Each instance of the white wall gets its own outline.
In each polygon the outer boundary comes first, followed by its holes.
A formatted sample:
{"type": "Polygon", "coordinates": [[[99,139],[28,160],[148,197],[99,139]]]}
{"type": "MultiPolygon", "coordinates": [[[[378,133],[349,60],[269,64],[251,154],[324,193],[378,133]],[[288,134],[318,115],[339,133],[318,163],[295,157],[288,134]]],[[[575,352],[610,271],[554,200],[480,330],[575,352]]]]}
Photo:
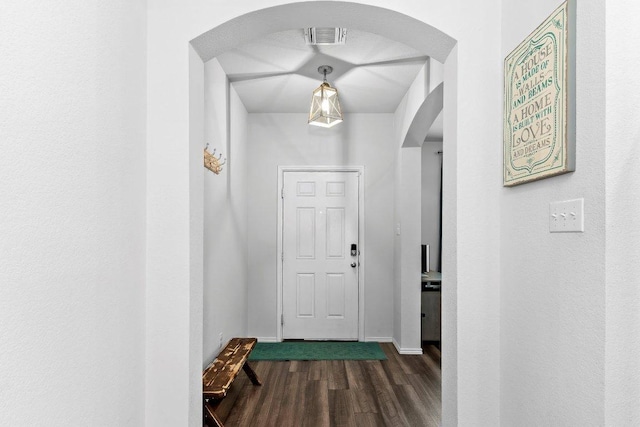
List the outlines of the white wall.
{"type": "Polygon", "coordinates": [[[418,110],[423,103],[430,90],[429,83],[430,62],[437,62],[429,58],[427,63],[421,69],[416,76],[399,105],[394,113],[395,117],[395,130],[399,147],[404,142],[405,137],[418,110]]]}
{"type": "Polygon", "coordinates": [[[402,148],[405,137],[418,110],[423,103],[429,91],[428,62],[419,72],[394,113],[394,129],[395,133],[394,150],[395,167],[394,208],[394,277],[395,281],[394,296],[394,344],[401,353],[421,353],[420,314],[420,285],[421,205],[421,157],[419,148],[402,148]]]}
{"type": "MultiPolygon", "coordinates": [[[[442,399],[442,426],[454,426],[459,424],[460,406],[465,404],[464,400],[459,405],[458,364],[458,291],[457,268],[450,268],[442,273],[447,285],[441,289],[441,340],[442,399]]],[[[444,93],[443,106],[449,113],[444,116],[443,123],[443,129],[449,142],[446,147],[447,155],[443,157],[443,212],[457,216],[458,195],[456,166],[457,160],[457,114],[451,114],[451,110],[457,104],[458,86],[456,79],[458,67],[458,47],[456,46],[451,53],[443,72],[447,78],[447,89],[444,93]]],[[[443,238],[442,243],[443,265],[457,266],[458,232],[457,220],[443,220],[443,238]]],[[[493,396],[488,398],[490,405],[495,405],[500,396],[493,396]]],[[[499,383],[499,379],[492,376],[492,372],[487,375],[494,383],[499,383]]],[[[494,418],[494,424],[498,422],[494,418]]]]}
{"type": "MultiPolygon", "coordinates": [[[[191,208],[189,214],[189,225],[190,241],[192,245],[189,255],[189,298],[191,302],[190,311],[189,341],[187,352],[189,356],[188,371],[201,370],[203,363],[203,289],[202,285],[204,276],[203,266],[204,250],[204,177],[202,165],[202,148],[204,144],[204,139],[205,91],[205,72],[203,63],[192,47],[189,51],[189,116],[189,201],[191,208]]],[[[196,424],[202,421],[202,408],[199,378],[192,377],[187,379],[188,393],[182,394],[181,399],[188,397],[189,424],[196,424]]],[[[177,349],[184,352],[186,349],[177,349]]]]}
{"type": "Polygon", "coordinates": [[[145,212],[146,10],[144,1],[4,2],[0,5],[0,53],[2,57],[0,117],[0,369],[0,426],[48,425],[55,426],[104,425],[135,426],[144,425],[144,372],[145,212]]]}
{"type": "Polygon", "coordinates": [[[218,176],[204,168],[204,314],[203,337],[203,364],[208,364],[220,351],[219,333],[223,334],[223,345],[233,336],[247,336],[247,269],[248,263],[247,240],[247,166],[246,152],[247,112],[234,89],[227,86],[227,77],[216,59],[205,62],[205,137],[211,152],[215,148],[227,162],[218,176]]]}
{"type": "Polygon", "coordinates": [[[606,253],[605,258],[606,290],[605,402],[605,424],[613,426],[640,425],[640,340],[640,251],[640,195],[639,191],[640,171],[637,166],[640,162],[640,107],[635,96],[640,90],[640,80],[629,77],[629,70],[640,69],[640,53],[636,46],[640,36],[637,18],[640,14],[640,3],[632,0],[608,2],[606,8],[606,76],[607,80],[606,109],[606,150],[605,154],[606,194],[606,253]]]}
{"type": "MultiPolygon", "coordinates": [[[[431,212],[421,213],[423,207],[428,211],[433,205],[433,193],[426,190],[431,189],[429,177],[435,173],[428,162],[426,172],[420,171],[424,163],[421,147],[427,135],[431,123],[423,124],[429,119],[435,104],[431,103],[434,98],[427,99],[427,94],[434,89],[430,84],[443,83],[443,65],[430,58],[406,93],[394,114],[397,148],[395,165],[397,169],[394,206],[395,235],[394,248],[395,253],[394,266],[396,283],[395,294],[395,319],[394,342],[400,354],[421,354],[420,311],[420,269],[421,265],[420,246],[426,237],[431,243],[436,242],[435,260],[439,246],[439,172],[438,175],[437,207],[436,223],[428,222],[431,212]],[[427,186],[422,190],[423,183],[427,186]]],[[[439,98],[438,114],[442,108],[442,91],[439,98]]]]}
{"type": "Polygon", "coordinates": [[[421,343],[421,285],[420,280],[421,270],[421,148],[417,147],[399,148],[400,169],[397,201],[399,216],[396,220],[396,241],[400,241],[396,246],[399,250],[399,264],[395,265],[396,270],[400,269],[399,295],[397,292],[394,298],[400,298],[399,312],[395,313],[395,318],[400,320],[400,328],[399,335],[394,335],[394,343],[400,354],[422,354],[421,343]]]}
{"type": "MultiPolygon", "coordinates": [[[[605,161],[604,150],[607,143],[605,121],[604,17],[605,1],[579,1],[577,15],[577,147],[575,172],[512,188],[505,188],[501,193],[502,220],[501,235],[502,248],[501,321],[501,388],[502,424],[507,425],[605,425],[603,406],[604,398],[605,288],[605,161]],[[585,215],[585,232],[574,234],[550,234],[548,228],[549,202],[584,197],[585,215]]],[[[560,3],[555,0],[545,0],[535,3],[520,0],[503,2],[502,57],[506,55],[547,17],[560,3]]]]}
{"type": "Polygon", "coordinates": [[[421,209],[422,217],[421,228],[422,244],[428,244],[430,247],[430,269],[436,271],[440,271],[440,266],[438,262],[440,243],[440,198],[441,190],[440,186],[441,178],[441,167],[442,155],[435,153],[443,150],[443,142],[425,142],[422,147],[421,184],[421,209]]]}
{"type": "Polygon", "coordinates": [[[306,114],[249,114],[248,127],[248,183],[249,287],[249,335],[275,341],[277,324],[276,307],[276,234],[278,191],[277,186],[277,166],[363,165],[365,169],[365,245],[362,252],[366,258],[364,273],[365,281],[365,335],[367,339],[388,339],[392,336],[393,287],[393,251],[392,206],[393,194],[393,123],[391,114],[346,114],[344,122],[330,129],[308,126],[306,114]]]}
{"type": "MultiPolygon", "coordinates": [[[[394,159],[394,187],[393,192],[394,196],[393,203],[393,233],[394,237],[393,246],[393,253],[394,289],[393,300],[394,304],[393,319],[393,336],[396,337],[394,345],[400,346],[399,342],[402,332],[402,320],[401,316],[402,308],[402,289],[401,285],[402,281],[402,273],[401,264],[402,260],[401,243],[401,210],[400,208],[402,175],[401,174],[402,162],[401,151],[398,147],[398,140],[400,140],[399,119],[397,111],[394,117],[395,136],[393,157],[394,159]]],[[[404,111],[406,108],[406,100],[406,95],[397,110],[404,111]]]]}
{"type": "Polygon", "coordinates": [[[444,123],[444,197],[445,219],[443,225],[443,372],[456,372],[457,401],[449,391],[450,383],[443,379],[443,395],[448,399],[443,405],[443,421],[446,426],[454,423],[447,405],[457,405],[458,425],[496,425],[500,419],[499,381],[500,305],[500,243],[499,239],[501,219],[499,198],[502,160],[501,145],[491,141],[501,141],[502,101],[500,34],[499,30],[500,2],[474,2],[462,1],[458,10],[465,10],[456,21],[456,29],[452,34],[459,42],[445,64],[444,123]],[[450,340],[455,340],[455,348],[450,340]]]}
{"type": "Polygon", "coordinates": [[[428,75],[428,85],[429,91],[433,91],[438,85],[444,81],[444,66],[442,63],[430,58],[428,64],[429,64],[428,75]]]}

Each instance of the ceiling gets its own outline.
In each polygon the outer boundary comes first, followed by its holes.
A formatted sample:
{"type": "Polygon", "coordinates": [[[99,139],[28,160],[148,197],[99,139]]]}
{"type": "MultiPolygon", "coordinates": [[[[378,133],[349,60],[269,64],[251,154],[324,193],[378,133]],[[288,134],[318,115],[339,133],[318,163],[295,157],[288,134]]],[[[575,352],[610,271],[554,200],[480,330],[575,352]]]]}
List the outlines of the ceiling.
{"type": "Polygon", "coordinates": [[[345,113],[390,113],[394,112],[418,73],[428,59],[425,55],[406,45],[372,33],[347,29],[346,45],[320,46],[308,46],[305,42],[303,29],[270,34],[264,38],[247,43],[217,56],[218,60],[249,113],[308,113],[312,92],[323,80],[317,69],[320,65],[331,65],[335,71],[326,77],[330,84],[338,89],[342,108],[345,113]]]}

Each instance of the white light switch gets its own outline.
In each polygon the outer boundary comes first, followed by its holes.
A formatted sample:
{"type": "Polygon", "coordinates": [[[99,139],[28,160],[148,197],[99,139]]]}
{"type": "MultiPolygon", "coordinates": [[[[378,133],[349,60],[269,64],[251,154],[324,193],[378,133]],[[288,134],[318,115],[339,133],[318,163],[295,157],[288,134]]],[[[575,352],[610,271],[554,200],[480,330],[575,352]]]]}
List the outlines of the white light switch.
{"type": "Polygon", "coordinates": [[[549,214],[549,230],[551,233],[572,232],[584,232],[584,198],[550,203],[549,214]]]}

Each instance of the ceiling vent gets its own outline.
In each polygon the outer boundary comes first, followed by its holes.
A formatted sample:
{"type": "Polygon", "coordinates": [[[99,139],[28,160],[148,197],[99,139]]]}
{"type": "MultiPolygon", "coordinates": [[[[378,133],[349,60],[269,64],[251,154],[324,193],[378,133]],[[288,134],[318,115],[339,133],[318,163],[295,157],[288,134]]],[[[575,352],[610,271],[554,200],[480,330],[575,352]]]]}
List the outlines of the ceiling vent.
{"type": "Polygon", "coordinates": [[[307,45],[345,45],[347,32],[346,28],[318,28],[314,27],[305,29],[305,40],[307,45]]]}

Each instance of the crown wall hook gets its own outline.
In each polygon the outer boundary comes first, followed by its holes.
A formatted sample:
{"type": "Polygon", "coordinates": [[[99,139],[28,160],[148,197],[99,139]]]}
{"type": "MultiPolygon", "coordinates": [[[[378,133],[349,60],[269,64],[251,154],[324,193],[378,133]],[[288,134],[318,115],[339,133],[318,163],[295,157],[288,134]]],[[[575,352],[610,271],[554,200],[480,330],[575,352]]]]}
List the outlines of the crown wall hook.
{"type": "Polygon", "coordinates": [[[207,143],[204,149],[204,166],[211,171],[217,175],[222,171],[222,167],[226,162],[226,157],[223,161],[221,152],[216,158],[216,150],[214,147],[213,152],[208,152],[209,143],[207,143]]]}

